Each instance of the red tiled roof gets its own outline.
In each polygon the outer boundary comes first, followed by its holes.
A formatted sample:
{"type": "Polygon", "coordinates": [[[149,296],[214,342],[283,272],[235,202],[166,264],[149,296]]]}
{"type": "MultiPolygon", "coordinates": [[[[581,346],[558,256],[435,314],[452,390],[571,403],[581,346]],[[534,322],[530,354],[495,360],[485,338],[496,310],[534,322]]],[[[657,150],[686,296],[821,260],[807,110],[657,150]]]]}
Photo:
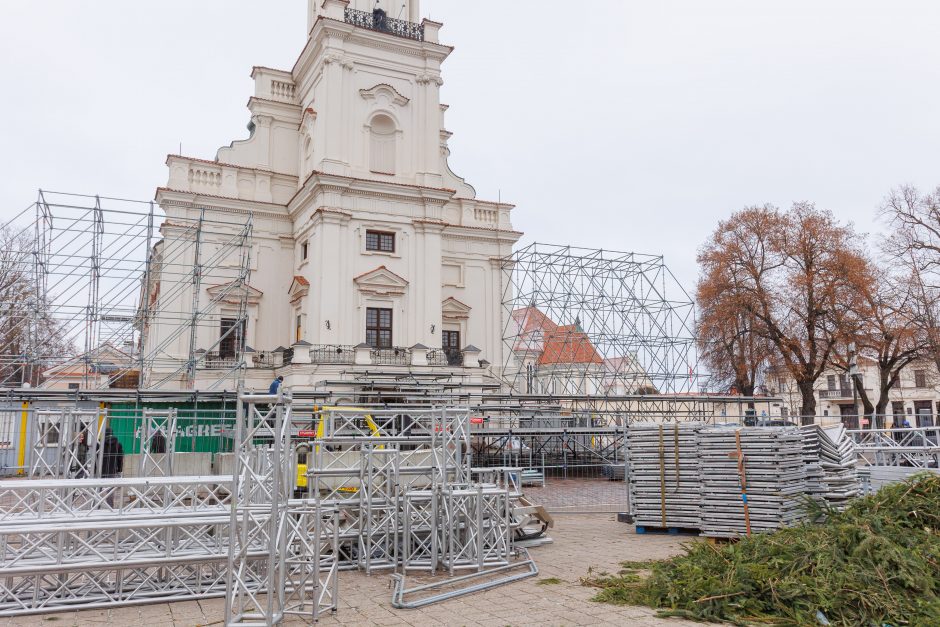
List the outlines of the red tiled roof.
{"type": "Polygon", "coordinates": [[[578,329],[576,325],[568,325],[545,331],[543,351],[536,362],[540,365],[565,364],[575,363],[582,364],[602,364],[603,360],[597,352],[586,333],[578,329]]]}
{"type": "Polygon", "coordinates": [[[308,280],[304,277],[299,275],[294,275],[293,280],[302,286],[308,286],[310,285],[308,280]]]}

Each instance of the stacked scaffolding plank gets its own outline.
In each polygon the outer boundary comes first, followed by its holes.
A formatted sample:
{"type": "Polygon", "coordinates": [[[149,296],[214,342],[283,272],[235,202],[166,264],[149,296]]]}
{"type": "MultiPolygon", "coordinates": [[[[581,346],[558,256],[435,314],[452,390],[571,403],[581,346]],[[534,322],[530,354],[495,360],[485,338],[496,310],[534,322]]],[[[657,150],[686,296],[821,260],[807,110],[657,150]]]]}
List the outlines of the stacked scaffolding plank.
{"type": "Polygon", "coordinates": [[[702,425],[673,423],[668,425],[638,425],[630,428],[628,438],[632,498],[637,526],[659,528],[699,528],[701,523],[701,503],[699,465],[697,457],[697,434],[702,425]]]}
{"type": "Polygon", "coordinates": [[[802,436],[796,428],[775,428],[735,429],[722,427],[700,429],[699,436],[699,461],[702,480],[702,535],[716,537],[731,537],[772,530],[793,525],[803,517],[805,488],[802,436]]]}
{"type": "Polygon", "coordinates": [[[774,530],[795,524],[806,517],[807,498],[839,508],[860,492],[854,467],[856,455],[852,442],[837,429],[808,428],[731,428],[678,424],[632,426],[628,434],[628,448],[632,510],[638,531],[654,528],[699,530],[702,536],[733,537],[774,530]]]}
{"type": "MultiPolygon", "coordinates": [[[[816,500],[835,509],[843,509],[850,500],[861,494],[861,487],[856,467],[857,457],[855,447],[842,424],[828,427],[813,425],[802,427],[805,448],[812,449],[811,457],[815,467],[812,475],[813,487],[812,492],[816,500]]],[[[810,472],[808,463],[806,472],[810,472]]]]}

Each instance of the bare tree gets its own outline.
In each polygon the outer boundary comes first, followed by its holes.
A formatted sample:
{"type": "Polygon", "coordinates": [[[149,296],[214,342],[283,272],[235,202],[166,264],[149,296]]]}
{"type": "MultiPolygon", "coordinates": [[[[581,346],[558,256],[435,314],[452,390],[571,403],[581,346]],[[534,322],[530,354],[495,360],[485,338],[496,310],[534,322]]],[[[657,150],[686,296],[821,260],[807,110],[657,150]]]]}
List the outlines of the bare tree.
{"type": "Polygon", "coordinates": [[[840,324],[842,331],[842,341],[833,353],[832,364],[850,375],[863,405],[864,415],[872,417],[872,427],[883,428],[885,415],[890,401],[890,391],[897,383],[904,368],[924,355],[927,344],[923,326],[916,310],[916,287],[910,278],[893,274],[884,268],[875,268],[872,264],[873,274],[870,280],[856,283],[861,290],[854,310],[845,313],[840,324]],[[858,358],[870,360],[878,368],[877,401],[873,402],[864,386],[861,373],[850,370],[851,355],[847,347],[854,344],[858,358]]]}
{"type": "Polygon", "coordinates": [[[36,386],[41,382],[43,369],[50,358],[60,359],[74,354],[74,348],[66,335],[65,328],[52,314],[52,308],[43,294],[37,290],[34,278],[32,241],[28,234],[5,225],[0,227],[0,387],[20,384],[26,382],[36,386]]]}
{"type": "Polygon", "coordinates": [[[803,423],[812,423],[816,411],[815,383],[829,363],[839,332],[839,311],[853,307],[860,291],[855,284],[870,277],[865,257],[858,246],[858,239],[851,227],[839,224],[830,212],[816,209],[811,203],[795,203],[789,211],[783,212],[770,205],[746,208],[720,224],[700,253],[701,276],[698,293],[709,293],[713,288],[722,290],[730,309],[754,322],[749,330],[771,346],[780,365],[795,381],[802,399],[801,415],[803,423]],[[720,276],[721,285],[707,285],[720,276]]]}
{"type": "Polygon", "coordinates": [[[940,185],[931,193],[922,194],[914,186],[900,186],[891,192],[881,206],[882,214],[892,227],[892,232],[883,244],[883,249],[888,257],[908,278],[911,290],[910,305],[923,334],[928,354],[940,372],[940,185]]]}

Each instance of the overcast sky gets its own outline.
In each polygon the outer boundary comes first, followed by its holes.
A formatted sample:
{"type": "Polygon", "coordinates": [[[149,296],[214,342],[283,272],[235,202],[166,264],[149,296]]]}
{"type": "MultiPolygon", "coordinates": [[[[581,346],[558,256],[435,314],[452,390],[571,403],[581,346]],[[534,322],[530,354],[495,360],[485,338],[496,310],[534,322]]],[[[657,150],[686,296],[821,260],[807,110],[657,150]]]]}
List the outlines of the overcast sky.
{"type": "MultiPolygon", "coordinates": [[[[450,104],[451,167],[476,187],[480,198],[516,203],[514,222],[528,240],[661,254],[691,291],[696,276],[695,253],[717,222],[744,205],[812,200],[868,232],[876,232],[875,209],[890,187],[909,182],[925,188],[940,184],[940,3],[935,0],[568,0],[423,0],[422,13],[444,23],[442,41],[456,48],[444,67],[443,102],[450,104]]],[[[0,25],[2,150],[0,154],[0,215],[7,219],[34,200],[37,188],[147,199],[166,181],[165,154],[179,152],[210,160],[218,147],[247,136],[251,65],[290,69],[305,41],[305,0],[163,0],[156,2],[105,0],[4,0],[0,25]]]]}

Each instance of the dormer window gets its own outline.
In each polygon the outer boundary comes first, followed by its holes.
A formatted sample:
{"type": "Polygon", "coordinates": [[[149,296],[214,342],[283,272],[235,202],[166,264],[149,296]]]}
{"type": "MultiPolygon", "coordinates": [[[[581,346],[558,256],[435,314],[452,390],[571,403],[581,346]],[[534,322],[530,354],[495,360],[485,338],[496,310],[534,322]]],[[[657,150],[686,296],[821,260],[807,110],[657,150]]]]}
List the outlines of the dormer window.
{"type": "Polygon", "coordinates": [[[370,126],[370,171],[377,173],[394,175],[396,170],[396,135],[397,131],[395,123],[390,116],[379,114],[372,118],[370,126]]]}

